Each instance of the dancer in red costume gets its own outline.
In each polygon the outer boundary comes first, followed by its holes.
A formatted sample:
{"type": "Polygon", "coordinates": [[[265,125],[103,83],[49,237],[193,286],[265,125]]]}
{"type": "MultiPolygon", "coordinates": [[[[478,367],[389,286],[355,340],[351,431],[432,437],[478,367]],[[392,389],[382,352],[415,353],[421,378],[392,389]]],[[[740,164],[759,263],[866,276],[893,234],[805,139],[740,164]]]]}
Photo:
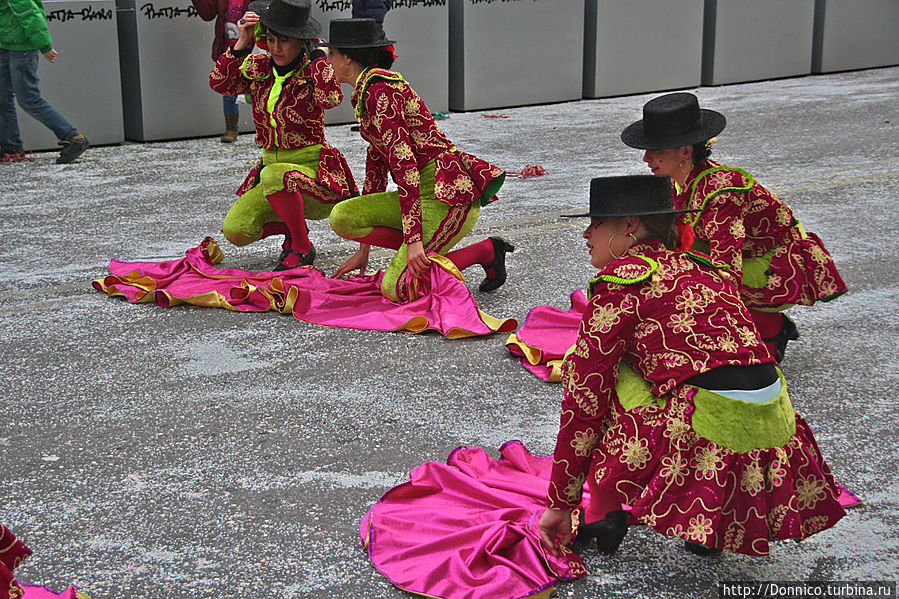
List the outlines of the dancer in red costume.
{"type": "Polygon", "coordinates": [[[836,298],[847,289],[823,243],[815,234],[806,232],[783,201],[761,185],[747,172],[709,159],[709,141],[725,128],[725,117],[716,111],[700,109],[696,96],[689,93],[672,93],[651,100],[643,106],[643,119],[627,127],[621,134],[622,141],[629,146],[645,150],[643,159],[654,174],[668,175],[675,184],[674,207],[701,210],[683,219],[695,236],[693,247],[730,266],[741,284],[741,296],[772,355],[781,362],[787,341],[798,338],[796,327],[781,311],[795,304],[807,305],[836,298]]]}
{"type": "Polygon", "coordinates": [[[75,587],[70,587],[61,593],[57,593],[44,586],[30,585],[18,582],[14,575],[15,569],[22,564],[33,552],[19,540],[4,526],[0,523],[0,599],[88,599],[87,596],[77,591],[75,587]]]}
{"type": "Polygon", "coordinates": [[[222,226],[225,237],[234,244],[241,246],[275,234],[285,235],[282,253],[274,270],[278,271],[314,263],[315,251],[308,237],[306,219],[326,219],[334,205],[358,192],[353,176],[342,154],[324,140],[324,111],[341,103],[342,93],[322,50],[312,48],[321,32],[319,24],[309,17],[311,2],[306,0],[265,0],[251,3],[250,9],[239,22],[239,39],[219,57],[210,77],[210,85],[214,91],[226,95],[251,95],[257,143],[263,150],[262,158],[238,190],[240,197],[229,211],[222,226]],[[257,23],[263,33],[271,56],[250,53],[257,23]]]}
{"type": "Polygon", "coordinates": [[[704,556],[726,550],[752,555],[767,555],[771,540],[801,539],[834,525],[845,513],[838,501],[840,492],[805,420],[793,409],[784,380],[754,326],[729,267],[699,253],[673,251],[679,239],[675,223],[681,211],[672,210],[669,178],[649,175],[593,179],[588,214],[572,215],[592,218],[584,233],[593,266],[601,270],[593,281],[576,342],[562,366],[564,397],[546,509],[539,523],[544,542],[554,554],[572,538],[572,511],[579,507],[586,479],[590,500],[584,506],[584,522],[577,532],[580,541],[595,537],[600,550],[611,554],[623,539],[629,521],[644,523],[661,533],[685,539],[689,550],[704,556]]]}
{"type": "Polygon", "coordinates": [[[429,253],[444,254],[460,271],[476,263],[485,267],[486,277],[480,285],[480,291],[493,291],[506,281],[505,254],[515,249],[501,238],[496,237],[450,252],[473,227],[483,206],[495,200],[505,176],[502,170],[476,157],[458,150],[439,128],[425,104],[398,72],[389,71],[394,59],[392,40],[386,40],[373,19],[338,19],[331,22],[329,59],[337,80],[354,86],[352,100],[360,126],[360,134],[369,144],[363,195],[341,203],[331,212],[330,223],[335,232],[345,238],[360,241],[360,250],[335,272],[337,277],[358,269],[362,273],[366,268],[371,244],[398,250],[383,279],[382,294],[389,299],[402,302],[409,298],[408,277],[422,278],[430,266],[429,253]],[[389,173],[397,185],[398,191],[386,192],[389,173]]]}

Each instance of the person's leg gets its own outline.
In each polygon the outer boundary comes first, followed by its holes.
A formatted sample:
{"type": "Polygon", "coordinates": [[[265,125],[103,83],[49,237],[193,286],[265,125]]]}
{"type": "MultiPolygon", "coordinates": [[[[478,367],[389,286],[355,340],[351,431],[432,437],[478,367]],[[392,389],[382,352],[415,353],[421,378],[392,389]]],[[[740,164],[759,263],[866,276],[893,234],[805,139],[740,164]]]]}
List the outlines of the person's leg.
{"type": "MultiPolygon", "coordinates": [[[[422,227],[424,251],[428,254],[436,253],[442,254],[462,239],[473,227],[476,222],[480,209],[479,205],[450,206],[438,200],[422,200],[422,227]]],[[[408,297],[406,282],[408,278],[407,257],[407,246],[403,244],[386,270],[382,282],[382,294],[394,301],[406,301],[408,297]]]]}
{"type": "Polygon", "coordinates": [[[225,131],[219,140],[224,143],[233,143],[237,138],[239,134],[238,128],[239,118],[239,108],[237,102],[237,96],[233,96],[223,95],[223,109],[225,124],[225,131]]]}
{"type": "Polygon", "coordinates": [[[0,154],[16,154],[24,151],[18,125],[12,82],[10,58],[11,52],[0,48],[0,154]]]}
{"type": "Polygon", "coordinates": [[[397,191],[392,191],[348,198],[336,204],[331,211],[329,219],[332,230],[340,237],[380,247],[398,250],[402,244],[402,220],[397,191]]]}
{"type": "Polygon", "coordinates": [[[222,225],[222,232],[228,241],[237,246],[243,246],[254,242],[266,236],[286,231],[286,225],[281,224],[279,218],[272,208],[265,196],[261,185],[257,185],[238,198],[229,210],[222,225]]]}
{"type": "Polygon", "coordinates": [[[79,134],[78,130],[74,127],[47,102],[42,98],[39,88],[38,69],[39,51],[24,52],[13,51],[9,53],[10,57],[12,88],[19,105],[27,113],[50,129],[58,139],[63,142],[68,141],[79,134]]]}

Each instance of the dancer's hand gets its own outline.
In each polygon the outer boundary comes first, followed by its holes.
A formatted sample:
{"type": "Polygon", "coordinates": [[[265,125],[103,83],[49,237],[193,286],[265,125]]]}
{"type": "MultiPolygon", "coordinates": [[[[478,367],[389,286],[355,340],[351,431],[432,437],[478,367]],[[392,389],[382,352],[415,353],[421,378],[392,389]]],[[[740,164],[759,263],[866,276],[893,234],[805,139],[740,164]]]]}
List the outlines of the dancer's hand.
{"type": "Polygon", "coordinates": [[[554,556],[559,556],[561,546],[570,544],[572,534],[571,517],[571,510],[567,509],[546,509],[540,519],[538,525],[542,542],[549,552],[554,556]]]}
{"type": "Polygon", "coordinates": [[[43,56],[51,63],[55,63],[58,57],[58,53],[55,49],[51,49],[50,51],[43,53],[43,56]]]}
{"type": "Polygon", "coordinates": [[[408,245],[407,248],[407,265],[410,271],[415,278],[423,278],[427,273],[431,263],[424,251],[423,247],[423,243],[419,241],[408,245]]]}
{"type": "Polygon", "coordinates": [[[259,16],[254,12],[248,10],[238,22],[239,36],[238,40],[234,45],[233,49],[239,51],[251,46],[254,39],[254,29],[255,25],[259,20],[259,16]]]}
{"type": "Polygon", "coordinates": [[[341,265],[334,274],[332,278],[340,278],[349,273],[357,269],[359,270],[359,275],[364,275],[369,259],[370,245],[366,244],[360,244],[359,250],[341,265]]]}

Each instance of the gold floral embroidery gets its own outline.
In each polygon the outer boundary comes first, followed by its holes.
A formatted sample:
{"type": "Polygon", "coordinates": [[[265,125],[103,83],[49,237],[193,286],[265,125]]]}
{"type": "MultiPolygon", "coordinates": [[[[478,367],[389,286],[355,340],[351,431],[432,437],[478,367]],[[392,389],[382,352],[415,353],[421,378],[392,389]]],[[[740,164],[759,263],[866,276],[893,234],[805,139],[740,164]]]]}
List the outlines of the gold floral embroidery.
{"type": "Polygon", "coordinates": [[[411,115],[417,115],[420,111],[420,99],[416,97],[412,97],[407,99],[405,103],[405,112],[411,115]]]}
{"type": "Polygon", "coordinates": [[[469,177],[463,175],[459,175],[453,182],[455,189],[461,192],[468,193],[472,191],[473,187],[473,183],[469,177]]]}
{"type": "Polygon", "coordinates": [[[770,536],[776,535],[779,531],[789,509],[786,505],[777,505],[766,514],[766,521],[770,536]]]}
{"type": "Polygon", "coordinates": [[[799,510],[813,509],[816,504],[825,498],[825,480],[813,477],[808,477],[799,479],[796,487],[797,505],[799,510]]]}
{"type": "Polygon", "coordinates": [[[789,211],[786,207],[782,206],[777,209],[776,214],[776,220],[779,225],[783,227],[789,226],[792,221],[792,217],[789,211]]]}
{"type": "Polygon", "coordinates": [[[668,325],[674,333],[689,333],[695,325],[696,323],[690,314],[681,314],[675,313],[670,316],[670,319],[668,325]]]}
{"type": "Polygon", "coordinates": [[[650,453],[648,447],[648,441],[639,437],[635,437],[627,440],[622,448],[621,460],[627,465],[630,470],[637,470],[643,468],[646,463],[650,458],[650,453]]]}
{"type": "Polygon", "coordinates": [[[709,480],[715,477],[716,472],[724,468],[724,464],[721,459],[720,448],[713,446],[700,448],[693,459],[692,464],[696,471],[695,476],[697,480],[705,479],[709,480]]]}
{"type": "Polygon", "coordinates": [[[694,293],[693,288],[686,288],[684,292],[675,298],[675,306],[677,310],[690,314],[701,311],[706,308],[708,302],[699,294],[694,293]]]}
{"type": "Polygon", "coordinates": [[[739,350],[739,346],[737,342],[729,332],[718,337],[718,347],[723,351],[729,353],[735,353],[739,350]]]}
{"type": "Polygon", "coordinates": [[[733,237],[737,238],[741,238],[745,236],[745,229],[744,225],[742,221],[736,220],[732,220],[730,226],[730,232],[733,237]]]}
{"type": "Polygon", "coordinates": [[[581,495],[586,476],[582,474],[570,479],[563,492],[568,501],[571,502],[577,501],[581,495]]]}
{"type": "Polygon", "coordinates": [[[404,179],[406,184],[413,186],[418,187],[420,183],[420,175],[419,171],[415,170],[410,170],[405,172],[404,179]]]}
{"type": "Polygon", "coordinates": [[[741,490],[753,497],[764,489],[764,476],[761,468],[757,462],[753,462],[745,467],[740,485],[741,490]]]}
{"type": "Polygon", "coordinates": [[[398,159],[402,160],[412,158],[414,154],[411,148],[407,143],[403,141],[399,141],[395,146],[393,150],[394,156],[398,159]]]}
{"type": "Polygon", "coordinates": [[[713,531],[712,525],[713,521],[702,514],[698,514],[689,520],[690,525],[686,532],[689,538],[701,544],[704,544],[709,536],[712,535],[713,531]]]}
{"type": "Polygon", "coordinates": [[[682,419],[678,418],[672,418],[666,422],[666,428],[663,434],[666,437],[670,438],[673,442],[678,441],[686,437],[691,430],[690,425],[682,419]]]}
{"type": "Polygon", "coordinates": [[[583,431],[574,431],[574,437],[570,443],[576,455],[582,457],[587,456],[595,446],[598,440],[599,436],[591,427],[583,431]]]}
{"type": "Polygon", "coordinates": [[[747,326],[737,328],[738,335],[740,338],[741,343],[745,346],[751,346],[755,344],[757,340],[756,332],[747,326]]]}
{"type": "Polygon", "coordinates": [[[677,486],[683,485],[684,481],[684,476],[687,469],[688,465],[678,454],[671,456],[667,456],[661,460],[662,467],[659,472],[669,485],[673,484],[677,486]]]}
{"type": "Polygon", "coordinates": [[[591,315],[589,321],[589,325],[592,330],[597,331],[602,334],[608,333],[614,325],[618,324],[620,320],[620,310],[612,306],[598,306],[591,315]]]}

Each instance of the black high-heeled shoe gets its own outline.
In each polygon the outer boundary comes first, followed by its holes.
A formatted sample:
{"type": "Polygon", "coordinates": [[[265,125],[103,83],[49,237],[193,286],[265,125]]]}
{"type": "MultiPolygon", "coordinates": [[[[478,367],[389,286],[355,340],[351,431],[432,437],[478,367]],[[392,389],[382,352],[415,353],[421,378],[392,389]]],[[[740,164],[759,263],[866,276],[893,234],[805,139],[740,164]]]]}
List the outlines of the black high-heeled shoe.
{"type": "Polygon", "coordinates": [[[272,272],[277,272],[291,269],[301,267],[301,266],[312,265],[316,257],[316,252],[314,245],[310,244],[310,250],[304,254],[293,250],[287,250],[286,254],[282,253],[284,256],[272,270],[272,272]],[[299,263],[293,267],[283,264],[283,260],[291,254],[301,257],[299,263]]]}
{"type": "Polygon", "coordinates": [[[489,264],[484,266],[485,269],[493,269],[495,276],[491,277],[488,276],[480,283],[479,288],[481,292],[488,292],[496,290],[506,282],[507,274],[505,263],[505,255],[510,252],[514,252],[515,247],[500,237],[489,237],[494,247],[494,260],[489,264]]]}
{"type": "Polygon", "coordinates": [[[591,540],[595,539],[598,550],[602,553],[611,555],[617,550],[627,533],[628,527],[628,513],[622,510],[609,512],[603,520],[585,524],[578,527],[577,535],[574,546],[586,546],[591,540]]]}
{"type": "Polygon", "coordinates": [[[722,549],[712,548],[693,542],[685,541],[684,546],[686,550],[699,556],[706,557],[711,557],[716,556],[722,553],[722,549]]]}
{"type": "Polygon", "coordinates": [[[783,319],[781,329],[777,334],[772,337],[761,339],[765,342],[770,342],[774,343],[776,348],[774,357],[778,364],[782,363],[785,356],[785,349],[788,341],[793,341],[799,339],[799,333],[794,321],[784,314],[782,314],[783,319]]]}

